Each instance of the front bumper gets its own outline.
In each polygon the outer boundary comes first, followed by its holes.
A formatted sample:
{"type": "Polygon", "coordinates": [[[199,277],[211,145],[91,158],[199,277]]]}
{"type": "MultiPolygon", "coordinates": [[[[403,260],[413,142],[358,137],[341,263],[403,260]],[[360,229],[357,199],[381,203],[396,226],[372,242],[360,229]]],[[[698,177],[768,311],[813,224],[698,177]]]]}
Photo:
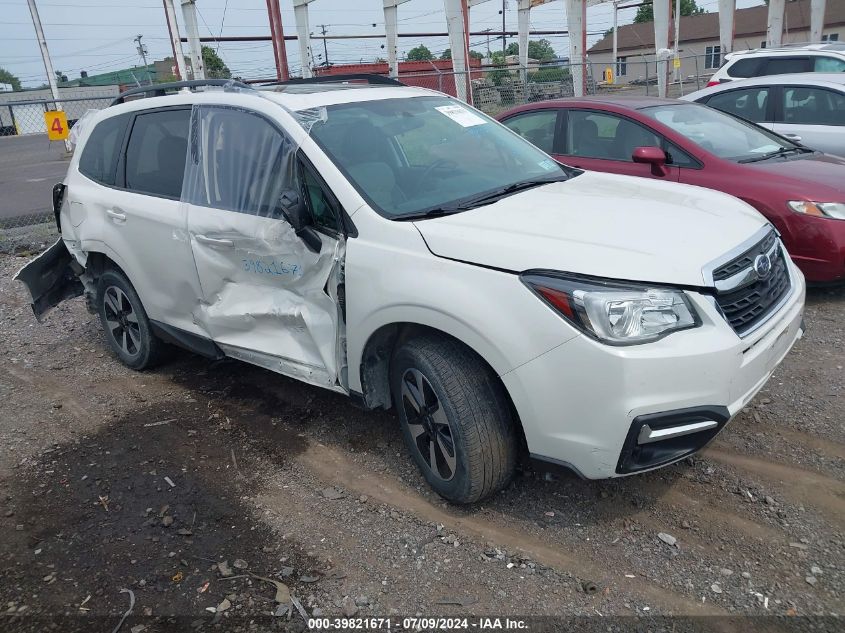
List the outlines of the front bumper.
{"type": "Polygon", "coordinates": [[[703,319],[702,327],[676,333],[652,343],[626,347],[607,346],[581,335],[502,376],[520,417],[530,453],[537,459],[568,467],[587,479],[607,478],[648,470],[673,462],[700,449],[722,429],[729,419],[742,409],[763,386],[803,332],[802,324],[805,289],[802,275],[792,268],[793,290],[787,302],[765,325],[748,337],[740,339],[720,315],[711,298],[704,295],[689,293],[703,319]],[[643,444],[632,443],[630,437],[640,438],[641,426],[651,420],[651,430],[686,424],[683,413],[705,408],[717,424],[675,438],[683,438],[642,449],[643,444]]]}

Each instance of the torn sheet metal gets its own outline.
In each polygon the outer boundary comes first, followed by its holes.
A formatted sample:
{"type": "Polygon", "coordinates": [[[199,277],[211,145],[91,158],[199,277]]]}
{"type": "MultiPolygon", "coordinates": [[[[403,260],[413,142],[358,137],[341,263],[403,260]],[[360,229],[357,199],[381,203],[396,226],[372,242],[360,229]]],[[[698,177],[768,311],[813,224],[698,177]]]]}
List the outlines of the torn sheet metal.
{"type": "Polygon", "coordinates": [[[311,251],[283,216],[279,201],[284,191],[302,191],[294,165],[296,146],[263,119],[230,108],[196,107],[182,201],[188,205],[188,232],[202,294],[193,312],[193,319],[228,355],[325,387],[344,389],[340,368],[345,365],[344,346],[339,344],[338,332],[342,325],[336,300],[326,288],[336,269],[342,265],[345,249],[343,240],[319,233],[323,245],[318,253],[311,251]]]}

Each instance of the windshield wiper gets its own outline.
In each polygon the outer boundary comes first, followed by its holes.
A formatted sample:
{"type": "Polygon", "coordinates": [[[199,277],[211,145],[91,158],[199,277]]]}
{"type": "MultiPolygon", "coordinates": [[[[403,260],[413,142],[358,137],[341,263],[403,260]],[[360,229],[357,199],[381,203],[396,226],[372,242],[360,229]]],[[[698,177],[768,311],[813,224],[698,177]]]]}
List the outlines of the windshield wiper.
{"type": "Polygon", "coordinates": [[[461,201],[457,207],[460,210],[467,210],[490,204],[510,195],[532,188],[553,182],[557,182],[567,180],[567,177],[558,176],[550,178],[549,177],[523,180],[501,188],[473,197],[467,198],[461,201]]]}
{"type": "Polygon", "coordinates": [[[795,146],[790,148],[786,147],[781,147],[777,150],[758,156],[740,160],[737,162],[742,163],[750,163],[762,161],[796,152],[804,153],[814,151],[808,148],[795,146]]]}
{"type": "Polygon", "coordinates": [[[396,216],[392,219],[401,221],[425,219],[444,216],[454,214],[464,210],[462,207],[452,206],[444,206],[396,216]]]}

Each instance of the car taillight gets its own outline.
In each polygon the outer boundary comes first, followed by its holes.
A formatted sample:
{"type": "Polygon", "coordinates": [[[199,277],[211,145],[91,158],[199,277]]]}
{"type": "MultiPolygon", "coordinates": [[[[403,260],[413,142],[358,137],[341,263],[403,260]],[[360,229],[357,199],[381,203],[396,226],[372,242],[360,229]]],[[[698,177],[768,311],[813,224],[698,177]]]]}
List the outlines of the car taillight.
{"type": "Polygon", "coordinates": [[[720,85],[721,82],[717,80],[711,80],[707,82],[707,87],[710,87],[720,85]]]}

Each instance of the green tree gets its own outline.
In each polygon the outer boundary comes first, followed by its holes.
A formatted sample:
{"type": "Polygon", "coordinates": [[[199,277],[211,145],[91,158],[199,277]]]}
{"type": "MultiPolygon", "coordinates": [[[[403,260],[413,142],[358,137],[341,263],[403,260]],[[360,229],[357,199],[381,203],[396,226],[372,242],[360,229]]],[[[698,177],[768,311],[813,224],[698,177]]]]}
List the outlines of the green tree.
{"type": "MultiPolygon", "coordinates": [[[[680,5],[681,16],[688,16],[702,14],[707,12],[705,9],[698,6],[695,0],[681,0],[680,5]]],[[[653,4],[642,4],[638,9],[634,19],[634,23],[645,23],[654,21],[653,4]]],[[[674,15],[675,4],[673,0],[671,7],[672,14],[674,15]]]]}
{"type": "Polygon", "coordinates": [[[215,51],[215,50],[208,46],[201,46],[202,58],[205,69],[206,78],[231,78],[231,71],[215,51]]]}
{"type": "Polygon", "coordinates": [[[406,59],[409,61],[430,61],[434,59],[434,55],[425,45],[421,44],[407,52],[406,59]]]}
{"type": "MultiPolygon", "coordinates": [[[[528,58],[541,61],[547,61],[555,59],[557,56],[550,41],[544,38],[539,40],[530,40],[528,43],[528,58]]],[[[519,47],[518,43],[512,42],[506,49],[506,54],[515,56],[519,54],[519,47]]]]}
{"type": "MultiPolygon", "coordinates": [[[[442,60],[452,60],[451,52],[451,48],[447,48],[441,55],[439,59],[442,60]]],[[[480,52],[474,50],[470,50],[469,53],[470,58],[475,59],[483,59],[484,55],[480,52]]]]}
{"type": "Polygon", "coordinates": [[[11,84],[13,91],[18,91],[22,90],[20,81],[18,77],[14,75],[10,72],[0,67],[0,83],[11,84]]]}

